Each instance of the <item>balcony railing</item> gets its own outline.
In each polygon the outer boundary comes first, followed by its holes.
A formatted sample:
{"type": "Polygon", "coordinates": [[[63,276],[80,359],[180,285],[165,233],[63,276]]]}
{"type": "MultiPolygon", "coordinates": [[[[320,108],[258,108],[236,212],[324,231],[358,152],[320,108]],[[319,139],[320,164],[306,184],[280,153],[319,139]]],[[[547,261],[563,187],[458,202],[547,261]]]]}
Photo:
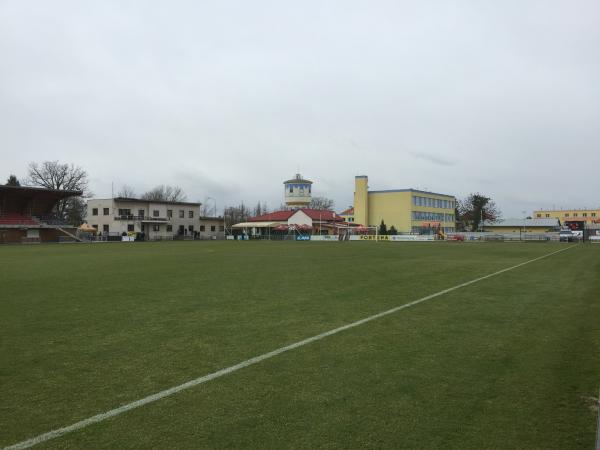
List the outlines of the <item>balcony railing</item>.
{"type": "Polygon", "coordinates": [[[166,217],[157,217],[141,215],[118,215],[113,218],[116,220],[139,221],[157,221],[166,222],[170,220],[170,218],[166,217]]]}

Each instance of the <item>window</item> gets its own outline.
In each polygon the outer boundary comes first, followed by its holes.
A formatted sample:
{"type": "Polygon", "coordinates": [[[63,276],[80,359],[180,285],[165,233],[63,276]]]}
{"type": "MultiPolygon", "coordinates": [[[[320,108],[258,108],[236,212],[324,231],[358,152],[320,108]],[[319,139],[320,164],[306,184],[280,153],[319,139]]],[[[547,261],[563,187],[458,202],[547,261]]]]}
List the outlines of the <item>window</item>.
{"type": "Polygon", "coordinates": [[[565,217],[569,217],[569,213],[565,213],[564,216],[565,217]]]}
{"type": "Polygon", "coordinates": [[[167,210],[167,216],[168,218],[172,218],[172,215],[173,211],[171,210],[167,210]]]}
{"type": "Polygon", "coordinates": [[[578,213],[574,213],[573,216],[574,217],[578,217],[578,213]]]}
{"type": "Polygon", "coordinates": [[[103,226],[103,232],[109,232],[109,225],[105,224],[103,226]]]}
{"type": "Polygon", "coordinates": [[[141,209],[139,210],[138,211],[138,216],[139,218],[143,218],[145,215],[145,210],[141,209]]]}
{"type": "Polygon", "coordinates": [[[159,217],[159,210],[153,210],[153,217],[159,217]]]}
{"type": "Polygon", "coordinates": [[[594,212],[592,212],[591,215],[591,217],[596,217],[596,213],[594,212]]]}
{"type": "Polygon", "coordinates": [[[168,232],[172,232],[172,224],[171,226],[170,224],[166,226],[166,231],[168,232]]]}
{"type": "Polygon", "coordinates": [[[219,226],[219,231],[222,232],[224,232],[224,226],[222,225],[219,226]]]}
{"type": "Polygon", "coordinates": [[[194,213],[191,209],[188,213],[188,217],[191,218],[195,217],[194,216],[194,213]]]}
{"type": "Polygon", "coordinates": [[[189,225],[188,227],[188,231],[191,232],[195,231],[194,230],[194,226],[193,225],[189,225]]]}
{"type": "Polygon", "coordinates": [[[127,227],[127,231],[129,232],[133,232],[134,230],[134,225],[132,224],[128,224],[127,227]]]}
{"type": "Polygon", "coordinates": [[[180,225],[178,229],[178,234],[183,235],[184,233],[184,226],[182,225],[180,225]]]}
{"type": "Polygon", "coordinates": [[[103,208],[103,215],[105,216],[109,215],[109,208],[103,208]]]}
{"type": "Polygon", "coordinates": [[[91,226],[97,230],[98,229],[98,225],[96,224],[94,224],[91,226]]]}
{"type": "Polygon", "coordinates": [[[131,215],[131,210],[129,209],[119,209],[118,212],[119,216],[127,216],[131,215]]]}
{"type": "Polygon", "coordinates": [[[542,214],[541,216],[541,213],[538,213],[537,216],[537,218],[541,218],[542,214]]]}
{"type": "Polygon", "coordinates": [[[179,210],[179,218],[184,218],[185,216],[185,211],[183,210],[179,210]]]}
{"type": "Polygon", "coordinates": [[[93,208],[92,210],[92,214],[93,216],[97,216],[98,214],[98,208],[93,208]]]}
{"type": "Polygon", "coordinates": [[[200,231],[203,232],[205,231],[205,225],[200,225],[200,231]]]}
{"type": "Polygon", "coordinates": [[[153,231],[157,232],[160,231],[160,225],[156,224],[154,225],[153,226],[153,231]]]}
{"type": "Polygon", "coordinates": [[[550,214],[545,214],[545,217],[548,218],[550,217],[550,214]]]}
{"type": "Polygon", "coordinates": [[[214,232],[216,231],[216,227],[215,225],[211,225],[211,230],[209,231],[214,232]]]}
{"type": "Polygon", "coordinates": [[[583,218],[584,217],[587,217],[587,213],[582,213],[583,218]]]}

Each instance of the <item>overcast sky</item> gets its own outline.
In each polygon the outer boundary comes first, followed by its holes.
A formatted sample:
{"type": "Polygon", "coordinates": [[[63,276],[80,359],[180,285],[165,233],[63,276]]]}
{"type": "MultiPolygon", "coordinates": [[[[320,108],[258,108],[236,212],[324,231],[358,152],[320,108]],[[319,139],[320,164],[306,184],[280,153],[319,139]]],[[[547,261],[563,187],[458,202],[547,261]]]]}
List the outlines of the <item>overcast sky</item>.
{"type": "Polygon", "coordinates": [[[520,217],[538,207],[600,207],[600,4],[597,0],[485,1],[174,1],[138,2],[116,1],[0,1],[0,182],[13,173],[24,178],[29,161],[61,160],[87,169],[95,197],[108,197],[126,183],[140,193],[158,184],[181,185],[191,201],[215,198],[218,206],[266,201],[271,209],[283,203],[283,181],[298,171],[314,182],[314,194],[334,198],[338,212],[352,203],[355,174],[368,174],[371,189],[419,188],[463,197],[477,191],[493,197],[505,217],[520,217]]]}

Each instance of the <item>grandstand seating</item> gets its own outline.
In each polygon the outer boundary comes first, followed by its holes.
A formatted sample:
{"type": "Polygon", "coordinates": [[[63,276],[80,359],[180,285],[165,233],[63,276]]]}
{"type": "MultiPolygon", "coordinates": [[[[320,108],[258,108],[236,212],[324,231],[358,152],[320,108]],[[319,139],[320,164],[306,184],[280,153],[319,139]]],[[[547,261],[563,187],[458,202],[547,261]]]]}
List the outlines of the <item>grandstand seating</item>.
{"type": "Polygon", "coordinates": [[[37,225],[40,223],[32,217],[17,213],[6,213],[4,214],[0,214],[0,224],[7,225],[37,225]]]}

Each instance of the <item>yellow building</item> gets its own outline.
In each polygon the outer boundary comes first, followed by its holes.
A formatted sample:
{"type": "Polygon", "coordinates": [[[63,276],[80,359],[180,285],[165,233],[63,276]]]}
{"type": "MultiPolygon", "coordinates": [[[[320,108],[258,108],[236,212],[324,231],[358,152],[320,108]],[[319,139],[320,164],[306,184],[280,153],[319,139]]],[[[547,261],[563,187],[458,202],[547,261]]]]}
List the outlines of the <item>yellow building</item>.
{"type": "Polygon", "coordinates": [[[337,215],[341,216],[344,220],[345,222],[349,222],[350,223],[354,222],[354,208],[351,206],[337,215]]]}
{"type": "Polygon", "coordinates": [[[456,200],[454,196],[411,189],[406,189],[375,191],[368,191],[368,176],[356,176],[355,181],[354,206],[354,221],[365,226],[378,226],[383,219],[388,229],[393,225],[399,232],[428,233],[438,227],[446,233],[455,231],[455,214],[456,200]]]}
{"type": "Polygon", "coordinates": [[[564,225],[565,222],[575,222],[596,223],[600,223],[600,209],[566,209],[564,210],[536,210],[533,214],[533,218],[556,218],[564,225]]]}

